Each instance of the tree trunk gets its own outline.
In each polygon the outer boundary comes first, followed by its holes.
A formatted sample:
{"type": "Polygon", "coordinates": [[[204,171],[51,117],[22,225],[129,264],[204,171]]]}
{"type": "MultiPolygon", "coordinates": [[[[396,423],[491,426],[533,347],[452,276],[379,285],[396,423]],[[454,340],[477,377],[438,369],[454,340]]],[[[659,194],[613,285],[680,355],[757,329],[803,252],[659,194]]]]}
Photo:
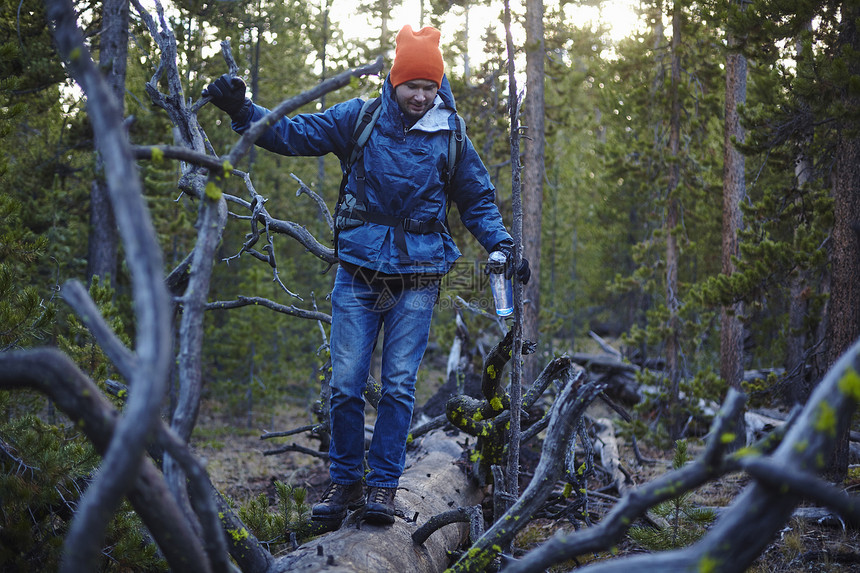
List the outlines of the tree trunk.
{"type": "MultiPolygon", "coordinates": [[[[90,232],[88,241],[87,272],[88,282],[96,275],[105,280],[109,275],[115,285],[117,266],[118,232],[104,175],[103,157],[97,154],[96,176],[92,186],[90,200],[90,232]]],[[[116,100],[118,107],[122,112],[124,99],[127,63],[128,29],[129,11],[128,0],[105,0],[102,9],[102,27],[100,33],[100,42],[99,65],[104,74],[110,91],[116,100]]]]}
{"type": "MultiPolygon", "coordinates": [[[[860,335],[860,229],[860,138],[857,134],[857,125],[844,118],[839,123],[835,166],[833,178],[832,193],[834,200],[834,223],[831,254],[831,269],[832,275],[830,316],[828,338],[830,343],[828,364],[833,365],[860,335]]],[[[843,5],[844,12],[839,41],[839,57],[847,64],[849,74],[855,78],[860,76],[860,65],[855,55],[860,48],[857,29],[857,20],[860,16],[860,6],[850,2],[843,5]]],[[[845,476],[848,466],[848,437],[844,436],[838,447],[832,464],[828,471],[832,479],[837,480],[845,476]]],[[[845,109],[857,109],[860,104],[856,91],[845,86],[842,99],[845,109]]]]}
{"type": "Polygon", "coordinates": [[[679,253],[676,231],[679,221],[679,205],[676,195],[680,177],[680,80],[681,8],[680,1],[676,0],[673,10],[673,22],[671,84],[670,151],[669,180],[667,192],[666,241],[666,303],[669,315],[668,334],[665,344],[667,374],[669,379],[669,431],[673,440],[680,437],[683,421],[675,411],[679,404],[680,380],[681,376],[679,359],[680,353],[678,331],[678,275],[679,253]]]}
{"type": "MultiPolygon", "coordinates": [[[[526,10],[526,82],[527,94],[524,110],[524,122],[527,137],[524,147],[523,198],[523,256],[529,260],[532,272],[530,283],[524,286],[524,294],[523,333],[524,340],[539,341],[540,277],[543,188],[545,173],[544,156],[545,144],[544,105],[545,47],[543,17],[544,11],[543,0],[528,0],[526,10]]],[[[536,379],[542,368],[536,354],[534,359],[523,361],[523,379],[526,386],[536,379]]]]}
{"type": "MultiPolygon", "coordinates": [[[[741,144],[744,140],[744,130],[740,123],[738,107],[746,101],[746,80],[747,68],[746,59],[742,54],[730,51],[727,58],[725,108],[724,168],[722,228],[722,273],[729,277],[737,269],[734,260],[739,254],[738,235],[743,223],[740,205],[745,194],[744,157],[735,146],[733,139],[741,144]]],[[[723,306],[721,314],[720,375],[729,387],[741,391],[744,371],[743,348],[743,326],[740,319],[743,309],[743,302],[736,302],[728,306],[723,306]]],[[[743,417],[738,417],[734,443],[737,448],[743,445],[745,433],[743,417]]],[[[730,33],[728,41],[730,50],[737,46],[737,39],[730,33]]]]}
{"type": "MultiPolygon", "coordinates": [[[[810,272],[802,270],[798,270],[789,277],[790,285],[789,314],[785,369],[787,373],[788,394],[787,398],[789,403],[804,404],[811,392],[819,375],[808,362],[807,347],[816,342],[815,337],[810,337],[809,329],[805,324],[810,305],[807,296],[810,272]]],[[[811,129],[801,141],[800,150],[795,162],[795,183],[798,190],[802,189],[810,179],[813,167],[807,149],[812,139],[811,129]]],[[[802,41],[796,40],[796,52],[798,65],[808,65],[808,58],[804,57],[802,41]]],[[[811,23],[807,23],[806,30],[811,32],[811,23]]],[[[795,233],[803,232],[798,228],[795,233]]]]}
{"type": "Polygon", "coordinates": [[[376,573],[384,571],[394,571],[416,573],[434,573],[445,570],[449,561],[448,552],[456,550],[468,537],[469,527],[464,523],[447,525],[433,533],[423,544],[414,544],[411,534],[430,518],[454,508],[471,506],[481,502],[482,492],[466,476],[461,466],[455,464],[463,451],[457,443],[462,437],[448,435],[438,430],[426,435],[407,456],[407,468],[402,476],[395,501],[396,511],[404,514],[405,519],[398,518],[390,528],[363,524],[357,528],[353,514],[347,517],[347,522],[339,530],[316,538],[280,560],[271,571],[276,572],[297,571],[308,572],[321,571],[343,573],[376,573]]]}

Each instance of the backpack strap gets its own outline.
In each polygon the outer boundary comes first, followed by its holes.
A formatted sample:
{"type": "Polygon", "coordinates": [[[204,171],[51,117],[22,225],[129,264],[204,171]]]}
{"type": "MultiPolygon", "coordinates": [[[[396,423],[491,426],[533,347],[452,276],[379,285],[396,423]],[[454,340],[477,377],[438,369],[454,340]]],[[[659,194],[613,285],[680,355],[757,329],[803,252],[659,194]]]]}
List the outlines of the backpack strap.
{"type": "Polygon", "coordinates": [[[345,198],[345,189],[353,166],[360,162],[361,170],[359,182],[361,198],[365,197],[364,184],[363,161],[359,162],[363,148],[366,143],[381,112],[381,99],[377,97],[366,100],[362,105],[351,137],[349,150],[346,161],[342,163],[342,179],[340,185],[337,203],[335,207],[334,250],[336,258],[338,254],[338,237],[340,229],[360,225],[362,221],[354,221],[347,216],[355,207],[356,197],[345,198]]]}
{"type": "Polygon", "coordinates": [[[356,163],[370,135],[381,112],[381,99],[377,97],[369,99],[363,103],[358,119],[355,126],[351,141],[351,148],[347,163],[348,170],[356,163]]]}
{"type": "Polygon", "coordinates": [[[351,137],[349,154],[346,161],[341,164],[343,173],[335,215],[334,248],[336,257],[338,250],[338,232],[342,229],[360,225],[367,222],[393,227],[395,231],[395,240],[401,259],[408,259],[405,240],[405,231],[422,234],[437,233],[450,234],[447,223],[450,200],[449,188],[459,160],[465,150],[466,134],[465,120],[458,114],[454,113],[448,124],[453,124],[449,130],[448,160],[443,176],[444,188],[447,200],[445,222],[435,219],[428,221],[419,221],[411,219],[403,219],[379,213],[372,213],[365,210],[366,203],[366,174],[364,169],[363,148],[369,138],[381,111],[381,98],[372,98],[363,103],[351,137]],[[354,196],[345,197],[345,188],[353,168],[355,169],[356,188],[354,196]]]}
{"type": "Polygon", "coordinates": [[[449,133],[449,144],[447,169],[444,176],[446,187],[449,185],[457,166],[457,163],[462,156],[464,151],[466,138],[466,128],[465,121],[460,115],[455,112],[452,119],[454,124],[453,128],[449,133]]]}

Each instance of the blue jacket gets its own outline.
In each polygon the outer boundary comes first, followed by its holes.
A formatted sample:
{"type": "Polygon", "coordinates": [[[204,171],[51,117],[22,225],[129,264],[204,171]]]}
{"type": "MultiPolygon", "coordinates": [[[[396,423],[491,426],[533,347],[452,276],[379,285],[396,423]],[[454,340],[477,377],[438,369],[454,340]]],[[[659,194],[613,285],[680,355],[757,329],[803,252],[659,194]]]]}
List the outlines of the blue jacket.
{"type": "MultiPolygon", "coordinates": [[[[399,218],[446,221],[448,196],[444,193],[443,172],[447,164],[449,119],[456,110],[448,79],[444,76],[433,108],[411,128],[406,128],[389,79],[383,85],[381,114],[364,148],[365,186],[368,211],[384,213],[399,218]]],[[[388,274],[428,273],[447,274],[461,253],[448,233],[417,234],[405,232],[408,260],[401,256],[394,241],[394,227],[368,222],[339,232],[338,255],[342,261],[388,274]]],[[[333,152],[345,167],[350,142],[363,101],[357,98],[333,106],[321,113],[303,114],[281,119],[261,136],[256,143],[269,151],[290,156],[319,156],[333,152]]],[[[488,171],[467,137],[465,148],[451,181],[450,196],[457,206],[462,222],[488,252],[502,240],[511,240],[494,200],[495,194],[488,171]]],[[[242,134],[253,122],[263,117],[269,110],[249,103],[234,119],[232,128],[242,134]]],[[[354,168],[345,186],[348,192],[356,189],[354,168]]]]}

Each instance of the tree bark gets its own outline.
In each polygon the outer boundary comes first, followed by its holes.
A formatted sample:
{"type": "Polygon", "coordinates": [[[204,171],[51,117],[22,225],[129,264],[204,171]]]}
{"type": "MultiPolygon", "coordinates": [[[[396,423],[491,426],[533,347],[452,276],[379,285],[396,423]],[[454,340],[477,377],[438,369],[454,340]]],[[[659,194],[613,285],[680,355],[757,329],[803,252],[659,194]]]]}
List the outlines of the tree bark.
{"type": "MultiPolygon", "coordinates": [[[[98,154],[96,158],[96,177],[93,182],[90,199],[90,229],[87,262],[87,277],[90,282],[95,275],[105,279],[110,276],[111,282],[115,285],[117,268],[118,234],[108,188],[104,178],[104,167],[102,155],[98,154]]],[[[128,0],[104,0],[102,7],[102,27],[100,33],[99,56],[99,67],[103,71],[108,90],[113,95],[121,114],[124,102],[127,64],[129,7],[128,0]]]]}
{"type": "MultiPolygon", "coordinates": [[[[523,297],[525,301],[523,316],[523,337],[528,340],[539,342],[540,278],[541,267],[543,190],[545,175],[544,155],[545,151],[545,112],[544,90],[545,68],[544,7],[543,0],[527,0],[526,7],[526,95],[523,115],[526,138],[524,149],[523,191],[523,254],[529,261],[532,272],[530,283],[523,287],[523,297]]],[[[531,384],[543,368],[537,359],[538,353],[530,360],[524,360],[523,373],[524,384],[531,384]]]]}
{"type": "Polygon", "coordinates": [[[669,387],[669,409],[668,416],[670,436],[674,439],[680,438],[683,423],[676,410],[679,404],[679,397],[681,373],[679,339],[679,305],[678,280],[679,250],[677,238],[677,229],[680,219],[677,192],[680,180],[680,65],[682,7],[679,0],[674,2],[672,23],[671,98],[669,151],[671,159],[667,192],[666,237],[666,304],[669,315],[667,329],[668,333],[665,343],[666,365],[669,387]]]}
{"type": "MultiPolygon", "coordinates": [[[[733,142],[744,143],[744,129],[741,125],[738,107],[746,102],[747,62],[743,55],[735,51],[738,41],[730,31],[728,39],[725,100],[724,169],[722,227],[722,275],[731,276],[736,270],[735,259],[739,254],[739,243],[738,234],[743,225],[741,203],[745,195],[745,159],[733,142]]],[[[743,303],[739,301],[721,308],[720,375],[729,387],[742,391],[744,367],[743,344],[743,327],[740,318],[743,312],[743,303]]],[[[743,445],[745,433],[743,417],[737,417],[738,425],[735,431],[735,447],[743,445]]]]}
{"type": "MultiPolygon", "coordinates": [[[[839,124],[832,192],[834,203],[834,224],[830,257],[832,277],[828,339],[830,343],[828,365],[834,364],[860,335],[860,238],[860,138],[857,134],[858,125],[854,122],[842,120],[839,124]]],[[[857,28],[857,21],[860,16],[860,7],[856,3],[848,2],[843,5],[844,12],[839,37],[839,57],[847,63],[850,77],[857,78],[860,74],[860,63],[855,55],[860,49],[860,39],[857,28]]],[[[846,475],[848,467],[848,437],[843,435],[828,473],[833,480],[840,480],[846,475]]],[[[841,102],[846,109],[857,109],[860,104],[860,99],[855,90],[845,85],[841,102]]]]}
{"type": "Polygon", "coordinates": [[[447,525],[435,532],[422,544],[413,543],[412,534],[428,519],[456,507],[472,506],[480,502],[483,494],[465,474],[462,467],[456,463],[463,451],[457,443],[460,437],[437,430],[426,435],[407,454],[407,468],[402,475],[395,502],[396,512],[404,514],[390,527],[373,526],[366,523],[356,526],[354,513],[347,517],[347,522],[339,530],[316,538],[278,561],[272,569],[273,573],[289,571],[347,573],[377,573],[385,571],[436,573],[445,569],[449,560],[448,552],[455,550],[466,540],[469,532],[469,524],[457,523],[447,525]]]}
{"type": "MultiPolygon", "coordinates": [[[[809,310],[808,291],[811,272],[799,269],[788,278],[790,282],[789,317],[785,366],[788,387],[788,402],[798,404],[804,404],[818,379],[818,373],[809,362],[807,350],[810,345],[815,343],[814,337],[809,336],[809,327],[805,324],[809,310]]],[[[800,150],[795,161],[795,185],[799,191],[809,182],[814,167],[808,153],[813,133],[811,129],[803,137],[800,143],[800,150]]],[[[810,59],[803,54],[803,43],[799,38],[796,42],[796,51],[798,66],[810,67],[810,59]]],[[[807,31],[811,31],[812,25],[810,21],[805,27],[807,31]]],[[[803,232],[799,227],[794,233],[803,232]]],[[[803,199],[797,198],[798,203],[803,199]]]]}

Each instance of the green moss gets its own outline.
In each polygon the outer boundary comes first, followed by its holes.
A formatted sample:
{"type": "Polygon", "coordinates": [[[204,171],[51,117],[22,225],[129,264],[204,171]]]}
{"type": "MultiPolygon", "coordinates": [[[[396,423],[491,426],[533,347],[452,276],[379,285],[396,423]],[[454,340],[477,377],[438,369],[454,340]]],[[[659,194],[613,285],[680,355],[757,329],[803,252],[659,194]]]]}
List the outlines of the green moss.
{"type": "Polygon", "coordinates": [[[660,496],[667,495],[674,496],[677,490],[677,484],[670,484],[665,487],[655,491],[655,495],[660,496]]]}
{"type": "Polygon", "coordinates": [[[205,189],[205,193],[206,197],[213,201],[217,201],[221,199],[222,195],[221,189],[212,181],[207,183],[205,189]]]}
{"type": "Polygon", "coordinates": [[[757,455],[758,453],[754,448],[750,447],[743,447],[738,450],[734,453],[734,457],[739,458],[748,456],[753,455],[757,455]]]}
{"type": "Polygon", "coordinates": [[[495,380],[497,376],[497,372],[495,366],[491,363],[487,368],[487,372],[491,380],[495,380]]]}
{"type": "Polygon", "coordinates": [[[836,434],[837,418],[836,411],[830,404],[823,400],[819,405],[816,418],[814,421],[814,429],[819,432],[823,433],[831,438],[835,438],[836,434]]]}
{"type": "Polygon", "coordinates": [[[490,405],[495,412],[500,412],[503,408],[502,400],[497,396],[490,400],[490,405]]]}
{"type": "Polygon", "coordinates": [[[718,562],[717,560],[707,555],[705,555],[700,561],[698,567],[698,571],[701,573],[711,573],[717,570],[718,562]]]}
{"type": "Polygon", "coordinates": [[[853,368],[849,367],[838,383],[838,387],[840,391],[847,395],[856,402],[860,402],[860,374],[853,368]]]}
{"type": "Polygon", "coordinates": [[[736,438],[736,434],[732,432],[725,432],[720,436],[720,440],[722,444],[731,444],[736,438]]]}
{"type": "Polygon", "coordinates": [[[155,163],[159,163],[163,162],[164,155],[163,150],[157,147],[153,147],[151,150],[151,158],[155,163]]]}

